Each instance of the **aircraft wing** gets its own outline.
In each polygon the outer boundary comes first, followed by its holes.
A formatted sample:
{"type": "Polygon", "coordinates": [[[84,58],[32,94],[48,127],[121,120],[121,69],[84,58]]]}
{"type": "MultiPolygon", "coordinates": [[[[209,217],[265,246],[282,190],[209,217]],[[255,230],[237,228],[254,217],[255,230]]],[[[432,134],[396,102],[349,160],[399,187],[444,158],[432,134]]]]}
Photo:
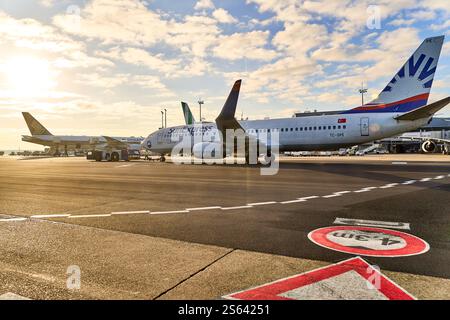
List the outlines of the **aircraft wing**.
{"type": "Polygon", "coordinates": [[[450,96],[445,98],[414,110],[403,114],[395,118],[395,119],[400,120],[416,120],[433,116],[434,112],[435,113],[446,106],[446,105],[450,103],[450,96]]]}
{"type": "Polygon", "coordinates": [[[429,137],[403,137],[401,138],[415,140],[428,141],[432,141],[442,143],[450,143],[450,139],[445,139],[429,137]]]}
{"type": "Polygon", "coordinates": [[[128,144],[126,143],[111,137],[107,136],[103,136],[103,137],[106,141],[107,147],[116,148],[128,148],[128,144]]]}

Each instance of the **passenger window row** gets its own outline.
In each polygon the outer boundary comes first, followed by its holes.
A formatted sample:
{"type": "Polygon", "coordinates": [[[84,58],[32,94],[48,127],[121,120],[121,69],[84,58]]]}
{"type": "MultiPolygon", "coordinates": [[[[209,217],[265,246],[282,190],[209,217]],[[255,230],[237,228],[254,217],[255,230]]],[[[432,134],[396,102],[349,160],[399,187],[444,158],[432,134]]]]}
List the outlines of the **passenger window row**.
{"type": "MultiPolygon", "coordinates": [[[[319,126],[299,127],[284,128],[278,129],[280,128],[272,129],[272,130],[275,130],[283,132],[304,131],[308,131],[329,130],[339,130],[344,129],[344,130],[348,127],[345,125],[332,125],[334,126],[328,125],[330,126],[319,126]]],[[[249,129],[248,132],[250,133],[267,132],[271,132],[271,130],[271,129],[249,129]]]]}

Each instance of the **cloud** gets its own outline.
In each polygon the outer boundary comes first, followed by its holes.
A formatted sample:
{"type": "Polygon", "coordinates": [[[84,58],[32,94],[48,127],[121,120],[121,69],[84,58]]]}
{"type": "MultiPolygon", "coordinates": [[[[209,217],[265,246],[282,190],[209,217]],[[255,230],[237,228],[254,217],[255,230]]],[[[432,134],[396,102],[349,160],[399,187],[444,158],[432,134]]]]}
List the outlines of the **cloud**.
{"type": "Polygon", "coordinates": [[[238,21],[230,14],[224,9],[220,8],[213,11],[212,16],[220,23],[230,24],[233,23],[237,23],[238,21]]]}
{"type": "Polygon", "coordinates": [[[166,74],[172,73],[179,68],[180,60],[178,59],[164,59],[162,54],[153,54],[149,51],[143,49],[130,47],[121,48],[119,47],[115,47],[107,51],[97,51],[96,54],[105,57],[112,59],[119,60],[130,64],[141,65],[153,70],[166,74]]]}
{"type": "Polygon", "coordinates": [[[167,21],[162,20],[159,14],[147,9],[141,1],[133,0],[110,1],[108,0],[94,0],[86,5],[81,11],[79,15],[68,13],[58,15],[53,18],[54,24],[68,33],[93,39],[101,40],[104,44],[119,43],[125,43],[137,45],[149,45],[154,44],[164,39],[167,34],[167,21]]]}
{"type": "Polygon", "coordinates": [[[246,33],[236,33],[220,37],[217,42],[218,44],[214,47],[213,52],[215,56],[223,59],[236,60],[245,58],[265,61],[269,61],[273,59],[278,55],[276,51],[264,48],[268,44],[269,31],[253,31],[246,33]]]}
{"type": "Polygon", "coordinates": [[[195,4],[194,8],[195,10],[208,9],[214,9],[215,7],[212,1],[210,0],[200,0],[195,4]]]}

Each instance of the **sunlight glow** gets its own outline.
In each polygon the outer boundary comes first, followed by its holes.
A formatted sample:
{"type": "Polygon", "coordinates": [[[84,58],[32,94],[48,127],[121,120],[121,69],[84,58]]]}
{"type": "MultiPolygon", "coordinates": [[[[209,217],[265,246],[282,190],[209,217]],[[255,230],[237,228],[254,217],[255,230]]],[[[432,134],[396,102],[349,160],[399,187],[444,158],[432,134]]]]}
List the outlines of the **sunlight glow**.
{"type": "Polygon", "coordinates": [[[44,97],[48,95],[49,91],[57,85],[55,80],[56,74],[52,69],[48,61],[32,57],[16,57],[9,60],[2,66],[2,70],[5,74],[8,81],[8,84],[11,90],[17,98],[44,97]]]}

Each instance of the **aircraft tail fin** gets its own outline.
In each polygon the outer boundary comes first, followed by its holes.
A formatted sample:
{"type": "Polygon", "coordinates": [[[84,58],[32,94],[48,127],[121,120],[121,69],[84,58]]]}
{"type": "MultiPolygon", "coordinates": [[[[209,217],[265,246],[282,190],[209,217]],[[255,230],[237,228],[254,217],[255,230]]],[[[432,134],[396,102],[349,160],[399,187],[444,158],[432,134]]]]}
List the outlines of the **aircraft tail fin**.
{"type": "Polygon", "coordinates": [[[408,112],[427,105],[428,100],[438,62],[444,40],[444,36],[438,36],[425,39],[413,54],[400,69],[380,93],[376,99],[362,106],[350,110],[345,113],[372,112],[397,112],[401,113],[408,112]]]}
{"type": "Polygon", "coordinates": [[[190,125],[195,123],[195,119],[187,103],[185,102],[181,102],[181,104],[186,125],[190,125]]]}
{"type": "Polygon", "coordinates": [[[235,115],[239,94],[242,80],[237,80],[234,84],[224,105],[219,115],[215,120],[218,128],[223,132],[226,129],[237,129],[242,127],[240,125],[235,118],[235,115]]]}
{"type": "Polygon", "coordinates": [[[29,113],[27,112],[22,112],[23,116],[32,135],[52,135],[46,128],[29,113]]]}

